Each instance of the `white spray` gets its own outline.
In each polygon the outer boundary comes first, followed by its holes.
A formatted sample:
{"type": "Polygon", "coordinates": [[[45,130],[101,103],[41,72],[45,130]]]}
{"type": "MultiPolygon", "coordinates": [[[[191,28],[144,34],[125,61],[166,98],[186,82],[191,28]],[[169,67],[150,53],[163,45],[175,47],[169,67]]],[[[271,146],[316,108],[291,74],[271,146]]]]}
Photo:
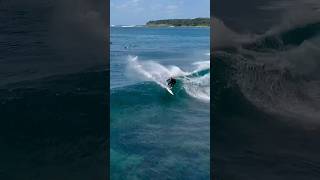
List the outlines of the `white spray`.
{"type": "Polygon", "coordinates": [[[162,87],[162,88],[166,88],[167,86],[166,80],[170,77],[176,77],[182,81],[182,86],[186,93],[193,97],[203,101],[210,102],[210,73],[203,76],[192,77],[188,77],[188,76],[203,70],[210,68],[210,61],[204,61],[196,62],[192,64],[195,68],[195,70],[188,72],[183,71],[179,67],[175,66],[165,66],[158,63],[154,61],[139,61],[137,57],[129,57],[128,60],[127,70],[127,74],[132,78],[138,79],[144,81],[152,81],[156,83],[162,87]]]}

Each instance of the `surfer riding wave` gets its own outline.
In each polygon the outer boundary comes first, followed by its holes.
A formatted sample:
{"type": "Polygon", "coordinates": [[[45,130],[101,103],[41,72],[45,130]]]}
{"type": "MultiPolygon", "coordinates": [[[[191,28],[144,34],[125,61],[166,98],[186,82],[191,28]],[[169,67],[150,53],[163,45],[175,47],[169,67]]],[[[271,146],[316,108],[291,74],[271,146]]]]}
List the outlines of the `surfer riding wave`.
{"type": "Polygon", "coordinates": [[[190,96],[203,101],[208,102],[210,101],[210,61],[200,61],[192,63],[191,64],[193,71],[184,71],[177,66],[172,65],[170,66],[166,66],[162,65],[157,62],[153,61],[139,61],[137,57],[131,57],[129,56],[126,75],[129,78],[134,80],[149,81],[155,82],[157,84],[168,91],[172,95],[178,94],[181,92],[185,92],[190,96]]]}
{"type": "Polygon", "coordinates": [[[173,87],[176,83],[176,79],[172,77],[171,77],[165,81],[169,84],[167,84],[170,89],[174,88],[173,87]]]}

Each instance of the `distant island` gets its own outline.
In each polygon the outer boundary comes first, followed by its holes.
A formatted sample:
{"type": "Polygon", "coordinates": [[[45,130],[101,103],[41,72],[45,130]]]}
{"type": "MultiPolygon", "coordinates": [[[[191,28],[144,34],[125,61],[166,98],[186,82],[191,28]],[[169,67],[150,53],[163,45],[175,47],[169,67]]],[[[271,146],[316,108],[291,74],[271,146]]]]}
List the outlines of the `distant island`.
{"type": "Polygon", "coordinates": [[[147,27],[165,27],[170,26],[179,27],[183,26],[192,27],[209,27],[210,25],[210,18],[196,18],[192,19],[166,19],[162,20],[148,21],[146,24],[147,27]]]}

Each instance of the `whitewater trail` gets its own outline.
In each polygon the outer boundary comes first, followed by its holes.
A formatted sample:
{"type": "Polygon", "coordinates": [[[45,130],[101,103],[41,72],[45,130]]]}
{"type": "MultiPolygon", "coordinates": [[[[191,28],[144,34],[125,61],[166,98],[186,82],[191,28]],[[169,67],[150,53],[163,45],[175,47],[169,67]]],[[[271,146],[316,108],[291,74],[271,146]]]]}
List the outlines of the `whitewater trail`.
{"type": "Polygon", "coordinates": [[[164,88],[168,87],[166,81],[169,77],[175,77],[182,82],[182,87],[185,91],[190,96],[206,102],[210,102],[210,74],[209,72],[203,75],[199,75],[198,73],[205,70],[209,70],[210,66],[210,61],[199,61],[192,64],[194,70],[190,72],[186,72],[180,69],[179,67],[171,65],[172,66],[165,66],[158,63],[154,61],[139,61],[137,56],[133,57],[129,56],[128,59],[127,70],[127,74],[132,78],[144,81],[152,81],[164,88]]]}

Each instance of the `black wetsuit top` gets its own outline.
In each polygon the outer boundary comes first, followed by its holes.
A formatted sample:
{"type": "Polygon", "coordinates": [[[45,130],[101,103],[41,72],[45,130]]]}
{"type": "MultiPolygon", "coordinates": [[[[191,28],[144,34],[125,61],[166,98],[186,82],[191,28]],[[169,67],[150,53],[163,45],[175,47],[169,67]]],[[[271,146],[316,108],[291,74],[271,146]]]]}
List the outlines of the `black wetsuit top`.
{"type": "Polygon", "coordinates": [[[176,81],[177,80],[173,78],[169,78],[167,81],[169,87],[171,88],[175,85],[176,81]]]}

